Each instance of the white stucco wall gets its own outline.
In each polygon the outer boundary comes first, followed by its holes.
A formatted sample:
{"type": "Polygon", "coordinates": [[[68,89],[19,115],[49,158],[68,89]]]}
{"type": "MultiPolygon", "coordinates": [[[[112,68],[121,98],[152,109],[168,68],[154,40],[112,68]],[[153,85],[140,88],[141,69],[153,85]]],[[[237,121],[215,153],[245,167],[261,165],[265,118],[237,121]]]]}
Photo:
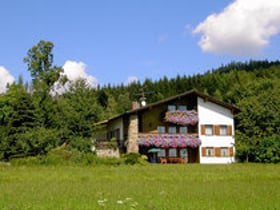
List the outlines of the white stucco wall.
{"type": "Polygon", "coordinates": [[[199,123],[198,128],[199,138],[201,139],[202,143],[200,147],[200,163],[229,163],[234,162],[234,157],[202,157],[202,153],[201,148],[204,147],[233,147],[235,142],[234,137],[234,121],[232,112],[228,109],[216,104],[209,101],[205,101],[202,98],[198,97],[198,111],[199,123]],[[209,136],[205,135],[201,135],[201,125],[208,125],[206,124],[213,125],[232,125],[232,136],[221,136],[213,135],[209,136]]]}
{"type": "Polygon", "coordinates": [[[124,131],[123,124],[123,120],[122,118],[118,118],[116,119],[111,122],[110,123],[107,128],[107,131],[110,131],[118,129],[120,130],[120,140],[123,140],[124,138],[124,131]]]}

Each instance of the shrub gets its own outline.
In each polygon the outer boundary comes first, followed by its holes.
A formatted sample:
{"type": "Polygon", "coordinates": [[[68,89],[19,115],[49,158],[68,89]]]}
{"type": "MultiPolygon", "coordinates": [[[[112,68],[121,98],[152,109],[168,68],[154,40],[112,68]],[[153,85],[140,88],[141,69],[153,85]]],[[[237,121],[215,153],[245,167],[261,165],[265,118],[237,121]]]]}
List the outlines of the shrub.
{"type": "Polygon", "coordinates": [[[266,137],[260,140],[258,146],[256,150],[256,159],[258,162],[267,163],[276,163],[280,162],[280,137],[278,136],[273,136],[269,137],[266,137]]]}
{"type": "Polygon", "coordinates": [[[143,164],[145,162],[144,159],[142,159],[140,154],[136,153],[127,153],[129,154],[125,154],[123,157],[124,159],[124,163],[128,165],[141,164],[143,164]]]}

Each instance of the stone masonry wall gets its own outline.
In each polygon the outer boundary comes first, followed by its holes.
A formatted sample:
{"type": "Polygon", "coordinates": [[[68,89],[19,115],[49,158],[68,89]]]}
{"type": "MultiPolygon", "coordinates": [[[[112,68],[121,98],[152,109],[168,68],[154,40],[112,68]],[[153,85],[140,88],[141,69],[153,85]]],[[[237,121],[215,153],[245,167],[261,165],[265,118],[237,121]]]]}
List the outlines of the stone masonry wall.
{"type": "Polygon", "coordinates": [[[119,149],[97,149],[96,152],[97,156],[99,157],[114,158],[120,158],[120,154],[119,149]]]}
{"type": "Polygon", "coordinates": [[[131,115],[129,120],[128,133],[128,140],[127,149],[127,153],[137,153],[139,152],[138,141],[137,143],[138,137],[138,116],[136,115],[131,115]]]}

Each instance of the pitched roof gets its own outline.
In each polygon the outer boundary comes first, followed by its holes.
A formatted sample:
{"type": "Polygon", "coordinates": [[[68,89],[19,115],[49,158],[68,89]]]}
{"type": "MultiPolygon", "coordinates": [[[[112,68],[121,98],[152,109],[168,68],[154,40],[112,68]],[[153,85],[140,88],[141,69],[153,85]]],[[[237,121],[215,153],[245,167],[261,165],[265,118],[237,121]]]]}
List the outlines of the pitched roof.
{"type": "Polygon", "coordinates": [[[119,115],[113,117],[107,120],[101,122],[103,123],[100,124],[104,124],[108,122],[109,121],[116,119],[125,115],[129,115],[149,109],[153,108],[152,107],[160,105],[168,102],[171,101],[182,98],[182,97],[189,96],[193,95],[198,96],[202,98],[207,101],[217,104],[232,111],[234,113],[241,111],[235,106],[224,102],[206,94],[198,91],[199,90],[193,89],[192,90],[167,98],[147,105],[143,107],[141,107],[137,109],[127,111],[119,115]]]}

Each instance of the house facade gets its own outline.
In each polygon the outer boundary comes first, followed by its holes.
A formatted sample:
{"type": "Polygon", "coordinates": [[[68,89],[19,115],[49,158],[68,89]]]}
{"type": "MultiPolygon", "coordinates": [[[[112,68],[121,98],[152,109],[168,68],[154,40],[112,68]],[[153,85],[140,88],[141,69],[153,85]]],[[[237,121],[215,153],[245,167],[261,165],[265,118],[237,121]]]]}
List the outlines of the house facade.
{"type": "Polygon", "coordinates": [[[120,151],[128,153],[138,153],[148,155],[150,162],[169,163],[231,163],[235,161],[234,156],[235,152],[234,143],[234,115],[239,109],[195,90],[192,90],[140,108],[135,102],[132,110],[107,120],[102,123],[106,134],[103,138],[109,140],[115,138],[119,144],[120,151]]]}

